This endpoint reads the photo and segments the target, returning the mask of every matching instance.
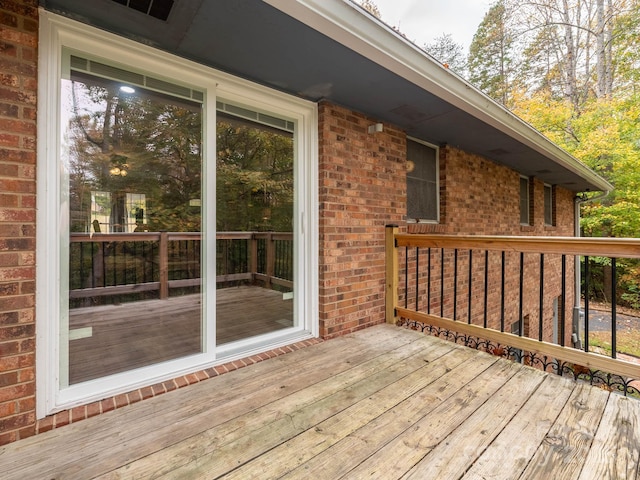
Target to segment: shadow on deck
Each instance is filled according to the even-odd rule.
[[[419,479],[614,478],[636,478],[640,445],[640,402],[412,331],[385,324],[270,359],[124,408],[2,447],[0,453],[4,479],[45,478],[317,478],[415,478]]]

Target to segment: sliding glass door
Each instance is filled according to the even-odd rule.
[[[47,13],[42,16],[40,88],[48,94],[39,96],[38,146],[37,289],[38,417],[155,384],[317,335],[317,110],[314,104]]]
[[[289,121],[224,102],[218,102],[217,122],[216,209],[217,242],[216,249],[217,277],[216,342],[220,345],[268,334],[294,326],[293,290],[294,284],[294,205],[295,197],[294,174],[294,124]]]
[[[67,194],[63,201],[68,207],[68,245],[63,261],[68,267],[68,299],[66,304],[61,349],[65,353],[61,370],[63,384],[71,385],[203,352],[201,234],[203,93],[77,56],[70,56],[70,75],[62,81],[63,141],[63,161],[66,168],[65,182]]]

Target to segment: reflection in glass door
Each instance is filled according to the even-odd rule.
[[[68,268],[68,299],[62,312],[60,370],[63,387],[202,352],[201,234],[202,146],[202,93],[82,58],[70,56],[71,73],[62,82],[63,148],[62,157],[64,167],[62,205],[68,212],[68,249],[63,251],[62,262]]]
[[[216,310],[216,345],[224,344],[277,331],[293,326],[294,246],[293,224],[294,206],[294,166],[293,123],[285,120],[218,101],[217,126],[217,186],[216,225],[217,229],[216,256],[217,273]]]

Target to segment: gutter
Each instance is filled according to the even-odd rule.
[[[470,115],[550,159],[565,169],[590,183],[593,190],[606,191],[613,189],[612,185],[574,157],[544,136],[530,125],[459,76],[443,66],[427,53],[380,20],[368,14],[358,5],[349,0],[263,0],[268,4],[319,32],[335,40],[344,46]]]
[[[585,327],[580,321],[581,299],[580,290],[581,292],[581,279],[580,256],[575,256],[574,267],[575,280],[574,293],[573,321],[572,330],[572,341],[574,348],[582,349],[581,334]],[[581,217],[580,210],[581,205],[585,203],[603,199],[608,196],[611,190],[606,190],[603,193],[590,198],[586,198],[582,196],[576,196],[574,202],[574,224],[575,228],[574,233],[574,237],[581,237],[580,222]],[[585,317],[584,322],[588,321]]]

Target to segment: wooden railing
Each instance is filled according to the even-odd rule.
[[[610,306],[612,353],[610,357],[589,351],[589,321],[578,330],[575,304],[575,261],[589,265],[589,257],[608,257],[613,268],[615,290],[615,266],[619,259],[640,259],[640,240],[600,238],[467,236],[400,234],[396,226],[388,226],[386,232],[386,312],[387,322],[435,332],[446,332],[444,336],[479,345],[491,352],[502,354],[507,350],[521,361],[533,364],[536,357],[544,368],[553,363],[555,373],[562,374],[568,367],[576,377],[584,374],[592,376],[599,372],[621,376],[625,394],[632,379],[640,379],[640,359],[637,363],[616,358],[616,301]],[[584,315],[589,318],[589,297],[585,295]],[[556,307],[557,331],[553,331],[554,320],[552,302]],[[581,349],[574,348],[581,340],[585,343]],[[583,284],[588,291],[588,279],[583,279]],[[610,298],[617,298],[614,291]]]
[[[137,232],[100,234],[72,233],[70,237],[70,300],[155,292],[156,298],[167,299],[173,289],[198,289],[201,283],[201,234],[197,232]],[[293,238],[291,233],[266,232],[219,232],[216,237],[216,280],[217,284],[233,282],[262,282],[269,288],[276,285],[292,289],[293,281]]]

